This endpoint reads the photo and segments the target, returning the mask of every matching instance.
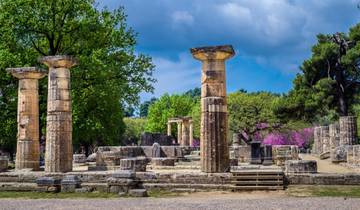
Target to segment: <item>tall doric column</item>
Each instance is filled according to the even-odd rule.
[[[179,145],[182,145],[182,123],[181,122],[177,122],[177,140]]]
[[[169,121],[167,124],[167,135],[170,136],[171,136],[171,124]]]
[[[70,77],[70,68],[76,65],[76,61],[70,56],[49,56],[41,59],[40,61],[49,67],[48,93],[47,116],[46,154],[45,155],[45,172],[67,172],[72,170],[72,159],[73,155],[72,140],[72,111]]]
[[[329,130],[330,146],[331,150],[333,150],[337,147],[339,146],[339,142],[340,140],[339,136],[340,130],[339,123],[333,123],[335,124],[330,124],[329,126]]]
[[[40,153],[39,138],[39,105],[38,84],[38,80],[46,76],[46,71],[33,67],[24,67],[22,68],[10,68],[6,70],[14,76],[19,79],[18,98],[18,118],[17,116],[18,127],[16,161],[15,166],[17,170],[28,168],[34,170],[39,170]]]
[[[201,164],[201,170],[208,173],[225,172],[229,171],[229,151],[227,141],[227,114],[226,91],[225,60],[232,57],[235,54],[232,46],[217,46],[215,47],[204,47],[191,49],[191,52],[194,58],[202,62],[202,77],[201,81],[202,85],[201,90]]]
[[[189,146],[190,142],[189,144],[189,123],[188,121],[190,120],[186,119],[183,119],[182,124],[182,142],[181,146]]]
[[[330,150],[330,141],[329,130],[329,126],[321,126],[320,128],[321,132],[321,136],[320,134],[321,140],[321,153],[329,152]]]
[[[314,138],[313,151],[311,151],[315,154],[320,154],[322,149],[320,148],[321,146],[321,130],[320,126],[318,126],[314,128]]]
[[[340,145],[352,145],[356,143],[357,135],[357,126],[356,117],[354,116],[343,116],[342,118],[341,116],[339,121],[340,127]]]
[[[189,122],[189,146],[192,147],[193,147],[193,122],[191,119]]]

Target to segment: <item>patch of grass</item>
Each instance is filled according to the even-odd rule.
[[[0,199],[9,198],[15,198],[36,199],[66,199],[83,198],[87,199],[100,198],[116,198],[120,197],[116,194],[106,193],[101,192],[81,193],[55,193],[35,192],[0,192]]]
[[[312,196],[323,197],[343,197],[360,198],[360,186],[339,186],[335,185],[337,186],[290,186],[287,190],[288,195],[292,196],[301,197],[308,197]]]

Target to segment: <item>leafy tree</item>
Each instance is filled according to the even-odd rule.
[[[360,73],[359,69],[360,59],[360,23],[350,29],[348,34],[342,33],[338,33],[330,35],[321,34],[317,36],[318,43],[313,46],[312,51],[312,55],[309,59],[305,60],[301,67],[302,74],[297,75],[294,84],[294,89],[290,92],[289,97],[285,100],[284,105],[280,107],[277,113],[283,113],[292,118],[300,117],[308,121],[319,121],[319,117],[314,118],[313,115],[321,115],[319,116],[331,115],[335,112],[342,116],[348,115],[351,110],[351,104],[353,104],[356,93],[359,89],[360,81]]]
[[[94,0],[8,0],[1,0],[0,5],[0,72],[1,76],[0,91],[0,116],[4,116],[8,119],[15,119],[16,111],[16,89],[15,80],[5,73],[4,68],[9,67],[31,65],[37,65],[36,61],[39,56],[68,54],[76,57],[79,61],[80,65],[72,69],[73,125],[73,134],[74,144],[88,147],[93,144],[105,145],[112,144],[118,144],[124,129],[124,125],[122,121],[124,104],[134,105],[138,104],[140,91],[152,91],[152,73],[154,68],[150,57],[140,54],[135,54],[136,34],[126,23],[126,16],[122,8],[112,11],[105,9],[99,10]],[[5,122],[9,126],[0,126],[0,133],[6,133],[7,137],[1,136],[1,142],[16,136],[14,126],[15,122]],[[46,92],[46,82],[44,79],[39,89],[41,93]],[[40,107],[43,114],[45,106],[45,98],[40,101]],[[46,124],[42,120],[41,125]]]
[[[184,95],[179,95],[175,94],[173,95],[165,94],[159,98],[154,104],[150,106],[149,110],[147,126],[146,127],[146,131],[153,132],[157,132],[166,133],[167,129],[167,123],[169,118],[177,117],[190,116],[193,107],[196,102],[190,96]]]
[[[154,97],[152,98],[148,101],[143,102],[140,106],[139,111],[140,118],[141,117],[147,117],[148,113],[148,111],[149,107],[157,101],[157,98]]]
[[[242,134],[242,138],[246,141],[257,138],[257,134],[261,131],[266,130],[270,130],[275,129],[279,127],[279,122],[274,113],[273,112],[273,102],[280,96],[265,92],[253,93],[248,93],[241,91],[243,92],[238,92],[232,93],[228,95],[228,107],[229,127],[230,131],[234,133],[238,133]]]
[[[184,95],[190,96],[191,97],[195,99],[193,100],[200,99],[201,95],[201,88],[197,88],[199,87],[192,89],[184,93]]]
[[[139,143],[141,135],[145,130],[145,128],[147,120],[144,118],[124,118],[125,127],[125,131],[123,135],[123,143],[130,144],[135,143],[135,144]]]

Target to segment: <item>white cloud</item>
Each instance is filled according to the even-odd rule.
[[[188,25],[192,25],[194,21],[194,17],[187,11],[175,11],[172,15],[172,19],[174,23],[175,24],[179,24],[179,23]]]

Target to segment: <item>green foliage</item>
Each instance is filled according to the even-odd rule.
[[[140,106],[139,111],[140,118],[141,117],[147,117],[148,115],[148,111],[149,107],[157,101],[157,98],[154,97],[152,98],[148,101],[143,102]]]
[[[300,119],[309,122],[313,122],[317,123],[325,121],[332,121],[338,118],[338,116],[351,114],[351,104],[353,104],[360,82],[359,60],[360,56],[360,23],[350,29],[348,34],[342,33],[338,33],[331,35],[325,35],[321,34],[317,36],[318,42],[312,47],[312,54],[310,58],[304,61],[301,67],[302,74],[297,75],[294,81],[294,87],[286,97],[278,102],[275,113],[283,119]]]
[[[139,101],[139,93],[143,91],[152,91],[152,74],[154,67],[150,57],[140,54],[135,54],[136,34],[126,23],[126,16],[122,8],[112,11],[98,9],[93,0],[36,0],[32,1],[26,0],[1,0],[0,5],[0,73],[1,78],[0,89],[1,93],[0,98],[0,116],[6,119],[16,119],[16,86],[13,79],[3,71],[7,67],[35,65],[38,57],[44,55],[55,55],[66,54],[75,56],[79,61],[79,65],[71,70],[73,76],[71,81],[73,102],[73,136],[74,144],[80,146],[119,144],[121,135],[124,131],[124,125],[122,121],[124,105],[137,105]],[[8,126],[0,126],[0,134],[15,137],[14,121],[6,122]],[[44,112],[46,108],[46,98],[42,96],[40,103],[40,109],[42,113],[41,124],[44,132]],[[46,95],[46,81],[42,80],[40,87],[40,94]],[[0,136],[2,141],[7,141],[7,137]],[[13,128],[5,130],[9,126]]]
[[[231,132],[240,133],[244,132],[249,135],[255,134],[258,130],[260,124],[267,124],[267,127],[271,128],[278,124],[278,120],[273,112],[273,105],[274,101],[278,99],[280,96],[265,92],[251,93],[247,93],[243,91],[237,91],[239,92],[232,93],[228,95],[228,106],[229,128]]]
[[[169,118],[178,117],[190,116],[193,108],[197,102],[197,101],[187,95],[179,95],[175,94],[173,95],[165,94],[159,98],[154,104],[150,106],[148,116],[148,122],[146,127],[146,131],[153,132],[157,132],[166,133],[167,127],[167,123]]]
[[[123,135],[123,138],[125,142],[138,143],[142,134],[145,130],[147,120],[144,118],[124,118],[125,127],[125,131]]]

